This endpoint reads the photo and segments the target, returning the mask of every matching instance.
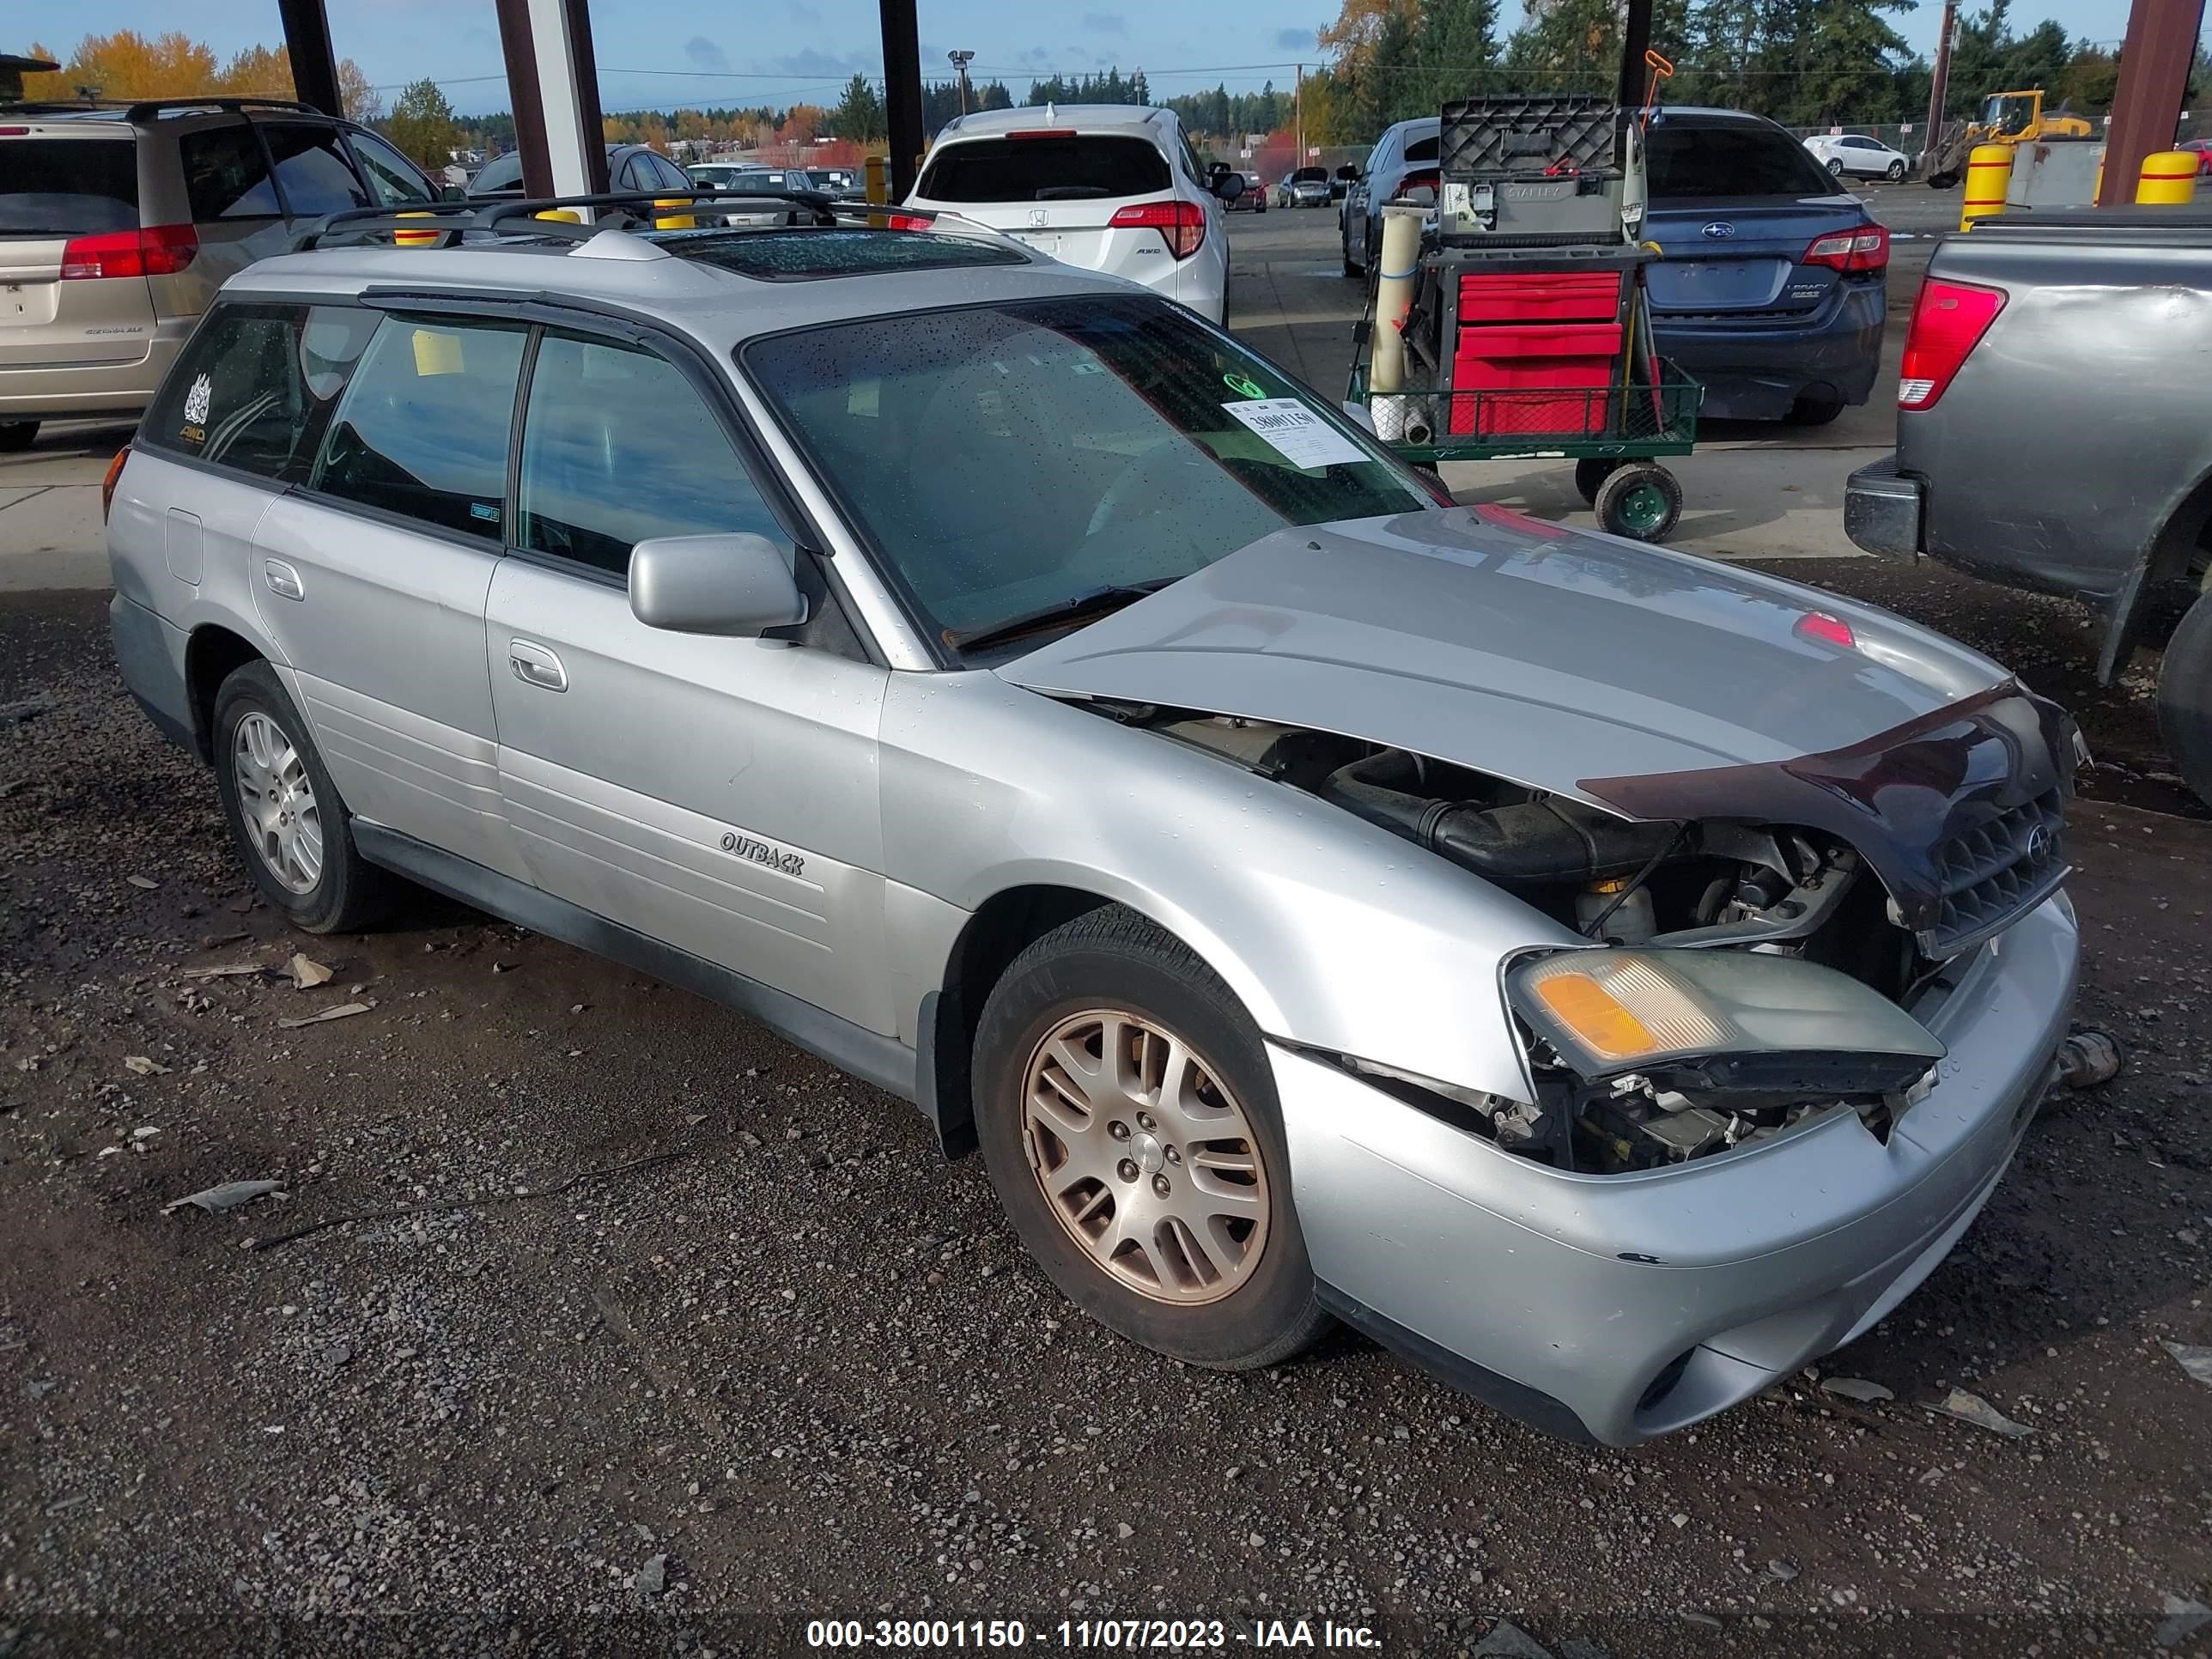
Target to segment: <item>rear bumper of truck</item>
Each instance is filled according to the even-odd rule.
[[[1844,505],[1844,529],[1850,541],[1864,551],[1906,562],[1913,562],[1922,550],[1924,486],[1921,480],[1899,472],[1894,453],[1854,471],[1847,481]]]

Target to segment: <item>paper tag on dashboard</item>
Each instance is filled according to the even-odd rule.
[[[1349,440],[1296,398],[1267,398],[1223,404],[1227,412],[1301,470],[1311,470],[1335,464],[1358,464],[1371,459]]]

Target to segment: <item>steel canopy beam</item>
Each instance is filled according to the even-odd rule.
[[[1654,0],[1627,0],[1623,25],[1621,60],[1615,103],[1620,108],[1640,108],[1644,101],[1648,75],[1644,60],[1650,41]]]
[[[345,112],[324,0],[279,0],[279,8],[296,98],[331,116],[343,116]]]
[[[2172,148],[2203,11],[2203,0],[2133,0],[2106,139],[2099,205],[2131,204],[2144,157]]]
[[[891,200],[902,202],[915,185],[924,145],[923,105],[916,0],[880,0],[879,13],[885,81],[885,110],[889,142],[889,164]]]

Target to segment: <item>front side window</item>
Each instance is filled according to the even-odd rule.
[[[1107,586],[1153,586],[1183,577],[1285,526],[1382,515],[1434,504],[1376,445],[1289,377],[1172,305],[1153,299],[1085,296],[869,319],[762,338],[744,349],[742,362],[922,617],[950,647],[1012,618]]]
[[[432,192],[420,174],[393,147],[372,135],[357,131],[350,135],[353,148],[368,182],[381,206],[410,205],[433,200]]]
[[[386,316],[377,328],[331,422],[310,483],[330,495],[401,514],[450,532],[495,540],[501,537],[512,412],[526,331],[466,323]]]
[[[649,538],[742,532],[787,539],[747,476],[723,428],[690,381],[670,362],[646,351],[578,337],[548,332],[539,344],[526,404],[520,469],[516,545],[624,575],[634,544]]]
[[[195,223],[209,223],[224,220],[277,216],[280,210],[258,137],[252,128],[242,123],[184,134],[179,141],[180,161],[191,216]]]
[[[158,447],[282,483],[304,483],[336,404],[378,322],[377,313],[344,307],[225,305],[198,331],[140,427],[143,440]]]

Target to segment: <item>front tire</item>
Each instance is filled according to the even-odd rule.
[[[35,440],[41,425],[38,421],[0,421],[0,453],[18,453],[27,450]]]
[[[361,858],[351,833],[349,815],[308,733],[308,727],[268,664],[255,660],[235,670],[219,687],[213,710],[213,751],[222,806],[239,848],[260,893],[296,927],[315,934],[357,930],[378,919],[389,905],[391,878]]]
[[[1893,161],[1887,169],[1884,175],[1886,180],[1893,184],[1901,182],[1905,179],[1907,168],[1905,162],[1900,160]]]
[[[2212,591],[2198,596],[2173,631],[2164,652],[2156,690],[2160,732],[2186,785],[2202,799],[2212,804]]]
[[[983,1010],[974,1046],[975,1120],[993,1186],[1024,1247],[1063,1293],[1100,1323],[1154,1351],[1192,1364],[1234,1370],[1274,1364],[1306,1347],[1327,1328],[1292,1200],[1289,1164],[1271,1067],[1258,1030],[1226,986],[1176,939],[1133,911],[1111,905],[1080,916],[1029,946],[994,986]]]

